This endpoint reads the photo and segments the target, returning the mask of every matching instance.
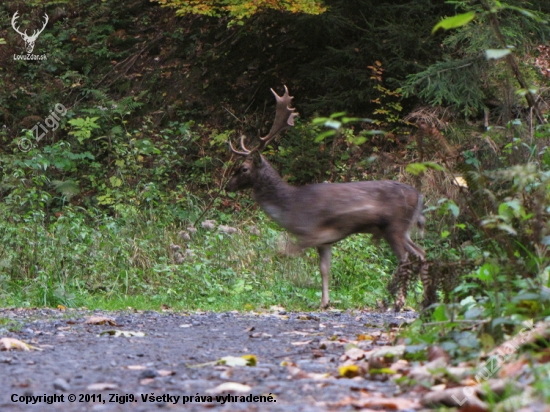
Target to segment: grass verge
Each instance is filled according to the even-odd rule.
[[[130,307],[141,309],[158,309],[163,305],[182,310],[254,310],[279,305],[291,310],[316,310],[320,302],[321,286],[316,250],[308,250],[300,257],[288,257],[278,253],[282,231],[260,213],[244,221],[241,216],[234,216],[235,226],[214,223],[211,229],[199,227],[194,233],[173,214],[129,208],[115,218],[99,212],[67,207],[60,216],[49,216],[35,212],[22,217],[5,214],[0,220],[0,306],[57,306],[119,309]],[[331,285],[331,300],[337,309],[376,307],[376,300],[384,297],[388,280],[396,265],[388,246],[374,246],[367,236],[354,236],[339,243],[334,249]]]

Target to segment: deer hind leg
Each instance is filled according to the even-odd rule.
[[[394,311],[397,312],[401,311],[405,303],[410,281],[412,277],[411,263],[407,258],[407,260],[400,262],[397,269],[394,274],[389,287],[390,293],[395,296]]]
[[[422,309],[425,309],[429,306],[435,303],[437,299],[437,286],[434,281],[434,280],[429,271],[429,265],[424,259],[420,264],[420,278],[422,282],[424,291],[424,295],[422,305]]]
[[[408,239],[408,235],[398,231],[393,228],[389,227],[385,232],[384,236],[397,257],[399,262],[396,270],[388,286],[388,290],[391,297],[395,298],[394,309],[395,312],[399,312],[404,305],[409,281],[410,273],[408,254],[407,251],[416,252],[416,251],[407,240]]]
[[[329,275],[331,263],[331,245],[324,245],[316,247],[319,254],[320,262],[320,269],[322,280],[322,291],[321,308],[326,309],[329,305]]]

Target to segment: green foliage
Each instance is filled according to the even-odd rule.
[[[227,0],[223,1],[217,0],[196,1],[170,0],[154,0],[162,5],[177,8],[177,15],[194,14],[219,17],[223,15],[227,15],[232,19],[232,23],[236,22],[242,24],[240,20],[248,18],[253,15],[266,9],[272,9],[297,13],[320,14],[327,10],[322,1],[316,0],[288,0],[283,2],[270,0],[255,0],[251,1],[247,0]]]
[[[358,145],[364,143],[367,139],[366,135],[383,134],[383,132],[378,130],[370,131],[372,130],[363,130],[357,135],[352,132],[354,131],[344,126],[351,123],[364,122],[372,122],[371,119],[350,118],[345,116],[345,113],[336,113],[332,114],[327,118],[316,118],[312,120],[312,125],[321,125],[330,129],[333,129],[320,133],[315,139],[315,143],[319,143],[328,137],[336,137],[341,135],[345,137],[346,141],[351,144]]]
[[[403,90],[404,96],[416,95],[431,105],[452,107],[457,109],[467,116],[481,112],[485,106],[484,101],[487,97],[487,93],[483,83],[479,83],[479,79],[485,77],[487,64],[485,60],[478,57],[468,57],[461,60],[456,59],[448,61],[437,62],[421,72],[409,75]]]
[[[521,328],[524,321],[550,316],[550,257],[548,250],[550,227],[550,164],[546,159],[547,147],[540,144],[549,137],[547,125],[539,125],[534,134],[541,141],[528,144],[522,130],[517,138],[512,132],[495,160],[495,154],[465,152],[462,163],[451,167],[456,171],[460,170],[464,181],[455,199],[442,198],[427,210],[437,221],[437,230],[432,226],[427,252],[439,281],[450,282],[442,288],[448,292],[448,303],[434,308],[431,315],[436,324],[422,332],[421,342],[434,343],[437,339],[440,345],[454,355],[467,359],[470,350],[492,346],[506,336]],[[491,129],[485,135],[498,141],[499,132]],[[462,272],[462,279],[458,282],[449,280],[456,277]],[[458,181],[448,168],[440,172],[448,174]],[[479,342],[476,347],[466,343],[474,340]],[[464,345],[458,340],[467,337],[467,341]],[[410,334],[411,342],[419,342]],[[487,336],[491,336],[491,342],[487,342]]]
[[[69,120],[68,123],[72,126],[74,130],[69,131],[68,134],[76,137],[79,143],[83,144],[84,140],[86,140],[90,138],[93,130],[101,127],[95,122],[100,118],[96,117],[91,118],[87,117],[85,119],[81,118],[77,118]]]
[[[436,24],[432,30],[432,34],[436,32],[440,29],[447,30],[457,28],[464,26],[470,22],[475,18],[475,12],[469,10],[469,12],[461,14],[455,16],[442,19],[438,24]]]
[[[459,29],[444,38],[443,45],[446,51],[445,58],[414,74],[409,75],[403,89],[405,96],[417,95],[430,104],[449,106],[458,110],[467,116],[476,115],[487,109],[487,101],[500,100],[502,84],[509,85],[514,74],[517,78],[517,71],[511,70],[508,66],[499,64],[489,64],[487,60],[498,60],[510,54],[512,48],[518,55],[527,54],[525,60],[529,59],[528,54],[533,46],[544,42],[549,33],[545,14],[502,2],[491,2],[491,8],[487,11],[480,5],[467,2],[451,2],[468,12],[444,19],[433,28],[432,33],[441,28],[446,30],[455,28]],[[470,23],[476,17],[476,24]],[[533,79],[534,84],[541,81]]]
[[[0,299],[18,306],[96,306],[125,307],[129,302],[137,307],[158,309],[163,304],[185,309],[244,310],[266,308],[278,304],[293,309],[310,310],[318,307],[320,299],[320,277],[317,271],[317,256],[311,252],[300,258],[279,256],[276,251],[280,233],[260,216],[254,216],[254,225],[246,221],[238,226],[238,233],[227,234],[221,228],[208,230],[200,228],[187,241],[181,234],[188,229],[179,225],[176,211],[157,206],[151,209],[126,207],[120,210],[117,218],[106,215],[98,209],[66,207],[56,217],[37,212],[30,212],[21,216],[10,217],[5,206],[0,211],[3,216],[0,222]],[[363,236],[347,240],[334,250],[340,261],[334,266],[333,301],[341,307],[371,306],[384,295],[388,265],[394,265],[386,258],[391,254],[388,249],[383,253]],[[234,216],[224,222],[243,221],[242,216]],[[369,260],[364,259],[365,252],[372,256]],[[222,213],[219,218],[228,219]]]

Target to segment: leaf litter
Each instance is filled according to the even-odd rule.
[[[381,329],[380,325],[399,325],[405,321],[391,315],[364,312],[299,314],[291,313],[192,313],[120,312],[89,316],[69,308],[61,310],[41,310],[26,318],[32,311],[0,310],[0,315],[19,321],[23,327],[0,339],[4,348],[18,349],[27,356],[25,372],[14,375],[10,358],[5,358],[0,383],[4,387],[28,387],[34,391],[52,391],[51,382],[61,373],[75,391],[99,391],[114,390],[138,394],[147,386],[156,385],[155,391],[199,393],[273,393],[277,400],[276,410],[331,410],[346,409],[407,411],[459,406],[454,399],[465,399],[460,412],[489,411],[487,397],[500,396],[527,412],[545,410],[537,407],[541,402],[529,385],[535,363],[520,350],[508,358],[497,373],[481,383],[478,372],[483,366],[482,360],[455,364],[447,352],[438,346],[397,344],[397,327],[387,326]],[[137,324],[146,334],[118,330],[120,336],[140,336],[139,340],[111,340],[98,346],[97,335],[85,326],[110,326],[114,325],[126,327]],[[548,325],[536,325],[537,335],[524,340],[523,345],[540,345],[538,364],[550,363],[550,350],[539,342],[549,338]],[[24,343],[29,337],[44,350],[33,353],[34,346]],[[270,338],[260,339],[250,336],[251,332],[268,334]],[[415,314],[405,313],[406,322],[413,320]],[[62,333],[63,329],[72,335],[68,341]],[[110,329],[100,333],[118,336]],[[470,395],[464,398],[464,388],[470,388]],[[297,342],[294,337],[309,337]],[[0,405],[5,401],[0,394]],[[69,331],[64,325],[72,325]],[[247,355],[235,356],[239,352]]]

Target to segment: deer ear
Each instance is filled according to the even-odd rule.
[[[256,151],[255,151],[251,153],[251,157],[255,166],[261,165],[262,159],[260,152]]]

